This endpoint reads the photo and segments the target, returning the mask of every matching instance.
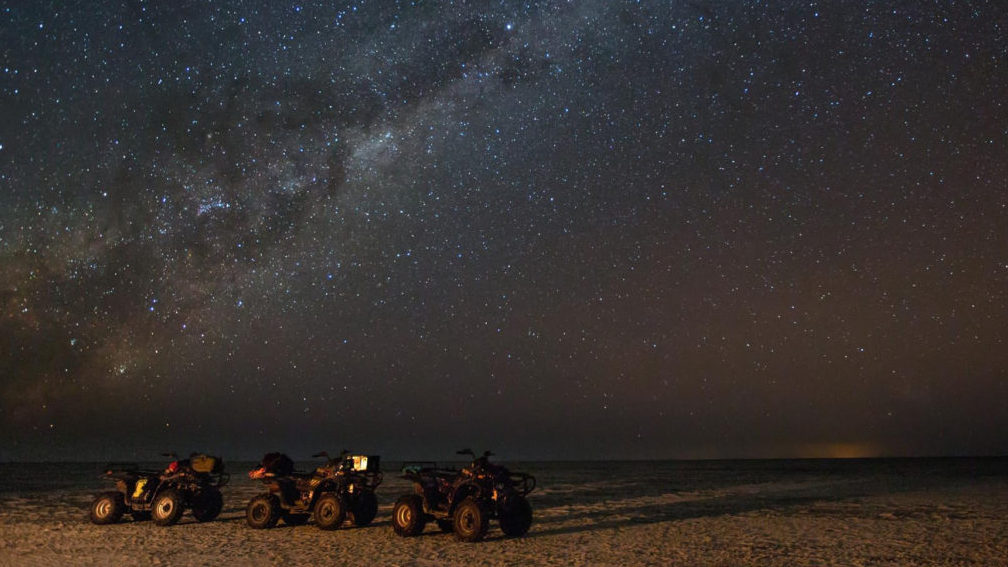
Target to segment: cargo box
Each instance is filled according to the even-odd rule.
[[[376,455],[354,455],[346,457],[353,462],[353,470],[360,472],[378,472],[380,469],[380,457]]]
[[[218,457],[202,454],[194,455],[190,458],[190,465],[195,472],[202,473],[220,473],[223,469],[223,461]]]

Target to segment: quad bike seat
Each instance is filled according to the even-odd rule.
[[[142,478],[149,480],[160,477],[160,471],[132,469],[110,469],[105,472],[105,475],[110,478],[123,481],[131,484]]]
[[[299,472],[291,475],[291,483],[298,491],[305,492],[313,490],[318,483],[317,479],[310,473],[303,473]]]

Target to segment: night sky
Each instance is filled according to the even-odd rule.
[[[116,2],[0,1],[0,460],[146,458],[167,450],[208,450],[241,459],[280,449],[298,458],[344,447],[394,457],[442,459],[463,446],[490,448],[509,459],[758,457],[1007,454],[1008,438],[1008,17],[1001,2],[727,2],[715,1],[427,2]]]

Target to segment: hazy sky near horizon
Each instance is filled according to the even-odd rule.
[[[297,458],[342,448],[409,458],[443,458],[461,446],[493,449],[504,458],[641,458],[1008,454],[1008,51],[1008,17],[999,2],[419,2],[99,2],[4,2],[0,12],[0,459],[150,458],[165,450],[208,450],[243,459],[280,449]]]

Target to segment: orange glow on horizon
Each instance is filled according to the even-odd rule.
[[[877,444],[864,442],[844,442],[842,443],[825,443],[804,445],[796,448],[797,455],[802,458],[818,458],[847,459],[880,457],[885,455],[884,448]]]

